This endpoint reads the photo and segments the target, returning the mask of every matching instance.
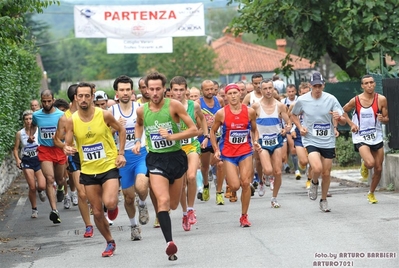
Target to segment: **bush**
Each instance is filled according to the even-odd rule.
[[[22,126],[21,114],[30,107],[30,100],[37,98],[39,93],[39,83],[41,76],[41,72],[36,62],[35,54],[22,48],[10,44],[7,46],[0,46],[0,65],[2,69],[0,71],[0,119],[1,123],[0,132],[0,163],[4,160],[5,155],[9,153],[12,149],[14,144],[15,134]]]
[[[358,153],[354,151],[354,148],[351,137],[347,138],[343,136],[339,136],[336,140],[336,162],[341,166],[350,166],[354,165],[358,163],[360,159],[360,157]]]

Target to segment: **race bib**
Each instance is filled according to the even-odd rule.
[[[278,134],[263,134],[262,137],[262,146],[267,147],[275,146],[279,144],[278,139]]]
[[[51,138],[55,135],[56,131],[56,127],[40,127],[40,135],[41,139],[53,139]]]
[[[313,126],[312,132],[313,136],[319,137],[322,138],[326,138],[331,136],[331,124],[329,123],[315,123]]]
[[[247,139],[249,131],[247,130],[230,130],[229,138],[229,142],[232,144],[240,144],[247,143],[248,139]]]
[[[365,140],[363,141],[368,141],[375,140],[377,135],[376,134],[376,129],[374,128],[367,128],[369,129],[359,130],[359,136],[360,136]]]
[[[35,146],[26,147],[24,148],[23,153],[24,156],[33,157],[37,156],[37,151],[38,145],[33,145]]]
[[[134,131],[135,133],[135,128],[133,127],[128,127],[130,128],[126,128],[126,140],[129,141],[134,140],[135,138]]]
[[[184,139],[180,141],[180,142],[182,146],[185,145],[190,144],[191,143],[191,139]]]
[[[103,143],[99,142],[101,143],[98,143],[90,145],[82,145],[82,149],[83,153],[84,161],[93,161],[98,160],[104,158],[106,158],[106,154],[103,145]]]
[[[171,141],[167,140],[164,138],[158,133],[153,133],[151,134],[150,135],[150,139],[152,147],[153,148],[158,149],[162,149],[172,147],[174,144],[175,146],[175,141]],[[172,132],[172,130],[168,130],[169,135],[170,134],[174,134]]]

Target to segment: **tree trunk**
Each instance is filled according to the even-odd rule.
[[[359,79],[364,75],[366,74],[366,66],[363,64],[359,64],[358,62],[354,62],[351,66],[347,67],[346,66],[347,62],[351,59],[350,58],[347,53],[347,49],[343,47],[336,47],[334,48],[330,47],[326,49],[332,61],[338,65],[341,69],[346,71],[350,78],[354,78]]]

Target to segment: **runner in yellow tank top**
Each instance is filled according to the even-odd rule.
[[[101,256],[106,257],[113,256],[116,246],[111,234],[108,223],[103,212],[103,203],[108,209],[108,216],[110,220],[114,220],[118,213],[117,202],[118,204],[119,173],[118,168],[123,167],[126,162],[124,155],[125,139],[119,139],[119,146],[120,150],[118,154],[109,126],[119,132],[121,137],[125,137],[126,133],[125,128],[121,126],[109,112],[94,107],[93,100],[94,94],[92,85],[88,83],[79,83],[76,89],[75,99],[78,105],[78,109],[66,123],[66,130],[64,152],[68,155],[79,153],[81,161],[81,172],[80,183],[84,185],[88,199],[92,208],[96,225],[100,232],[106,240],[107,246]],[[76,149],[73,145],[73,138],[75,138],[76,144]]]
[[[72,180],[76,188],[78,197],[78,201],[77,203],[80,213],[85,224],[86,229],[84,235],[85,238],[89,238],[93,236],[94,229],[90,217],[89,206],[87,202],[87,198],[86,193],[84,186],[79,182],[80,178],[80,171],[81,169],[80,164],[79,153],[72,156],[68,156],[68,168],[69,178],[73,178],[70,181],[70,185]],[[77,110],[77,104],[75,98],[77,84],[74,84],[68,87],[67,94],[68,98],[71,102],[70,108],[64,114],[59,120],[56,133],[54,137],[54,145],[62,149],[63,149],[66,130],[66,123],[68,118],[71,118],[72,114]],[[75,193],[72,192],[72,198],[74,197]]]

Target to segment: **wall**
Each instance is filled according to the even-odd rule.
[[[4,193],[16,178],[22,173],[16,166],[14,158],[13,158],[11,153],[10,153],[1,164],[0,169],[0,195]]]
[[[382,177],[380,184],[380,186],[384,188],[388,186],[390,183],[394,183],[395,190],[399,190],[399,175],[398,177],[399,169],[399,154],[386,154],[383,166],[383,170]]]

